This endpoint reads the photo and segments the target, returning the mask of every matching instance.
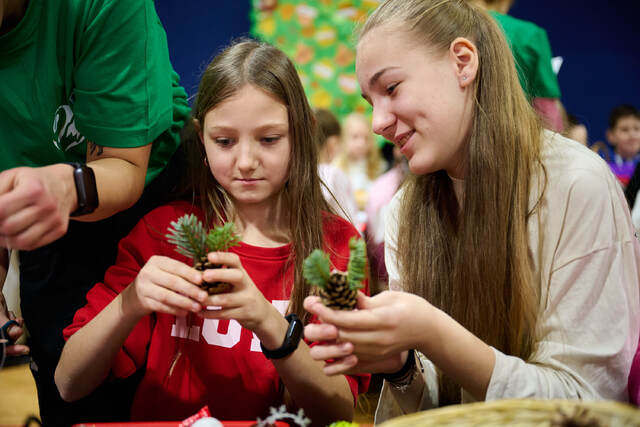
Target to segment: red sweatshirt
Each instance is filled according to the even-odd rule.
[[[261,353],[259,341],[250,330],[243,329],[236,321],[221,321],[191,316],[191,327],[187,330],[187,318],[155,313],[141,320],[130,334],[114,361],[111,374],[115,377],[125,378],[141,368],[146,370],[135,396],[132,411],[132,420],[181,420],[191,415],[208,404],[213,417],[224,420],[250,420],[268,415],[269,407],[282,404],[279,376],[272,363]],[[185,202],[175,202],[156,209],[145,216],[120,243],[116,264],[107,270],[104,282],[96,284],[87,295],[87,305],[76,312],[73,323],[64,330],[65,340],[92,319],[134,280],[140,270],[152,255],[168,256],[190,264],[189,260],[175,251],[175,247],[167,242],[165,235],[171,222],[186,214],[194,213],[202,218],[201,210]],[[230,250],[239,255],[244,268],[265,297],[282,312],[286,309],[293,280],[293,266],[287,262],[292,249],[291,244],[274,248],[263,248],[242,243]],[[331,260],[334,267],[346,271],[349,255],[348,240],[359,233],[351,224],[334,215],[325,215],[324,228],[326,246],[332,249]],[[358,394],[367,390],[370,375],[346,376],[355,400]],[[179,349],[182,353],[170,374],[170,367]]]

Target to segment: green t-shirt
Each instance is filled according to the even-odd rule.
[[[560,91],[556,75],[553,71],[551,63],[551,50],[546,31],[533,23],[515,18],[511,16],[491,11],[490,13],[502,27],[509,43],[515,60],[519,78],[522,87],[529,98],[560,98]]]
[[[42,166],[61,162],[86,160],[87,140],[108,147],[138,147],[154,141],[146,179],[146,184],[160,173],[179,144],[179,133],[189,114],[186,94],[170,64],[166,36],[151,0],[68,0],[62,1],[30,0],[25,15],[16,28],[0,38],[0,171],[19,166]]]

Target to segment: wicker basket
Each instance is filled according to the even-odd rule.
[[[527,427],[538,426],[561,426],[588,427],[605,426],[609,427],[626,426],[640,426],[640,409],[629,405],[611,401],[594,401],[538,400],[526,399],[524,400],[505,400],[458,405],[420,412],[391,419],[380,425],[386,427],[441,426],[476,426],[503,425]]]

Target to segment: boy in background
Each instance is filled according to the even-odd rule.
[[[614,150],[614,154],[612,160],[608,163],[616,176],[625,187],[628,185],[640,158],[640,111],[633,106],[624,104],[616,107],[612,110],[609,116],[609,127],[606,132],[606,136],[607,140]]]

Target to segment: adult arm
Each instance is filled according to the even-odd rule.
[[[66,233],[71,213],[77,208],[77,195],[73,175],[73,168],[67,164],[56,164],[48,166],[35,168],[22,167],[11,169],[0,173],[0,234],[6,247],[23,250],[30,250],[47,244],[57,239]],[[99,206],[93,213],[75,218],[84,221],[96,221],[110,216],[133,205],[142,194],[151,145],[141,147],[127,148],[98,147],[87,154],[87,164],[95,171],[99,202]]]
[[[139,198],[143,188],[149,160],[150,142],[155,141],[154,151],[169,157],[175,147],[176,141],[158,141],[157,137],[172,126],[173,97],[172,72],[165,35],[151,1],[133,0],[128,2],[90,2],[81,4],[83,20],[74,44],[74,62],[72,87],[68,88],[67,97],[73,95],[72,109],[77,130],[87,141],[86,160],[96,174],[100,206],[96,212],[78,219],[85,221],[93,221],[105,218],[132,205]],[[70,214],[77,206],[75,187],[70,166],[63,164],[54,164],[44,167],[11,169],[0,174],[0,242],[16,249],[33,249],[55,240],[65,234]]]
[[[559,105],[559,100],[555,98],[534,97],[532,101],[532,105],[541,118],[543,122],[544,127],[559,133],[563,132],[564,128],[561,109]]]

